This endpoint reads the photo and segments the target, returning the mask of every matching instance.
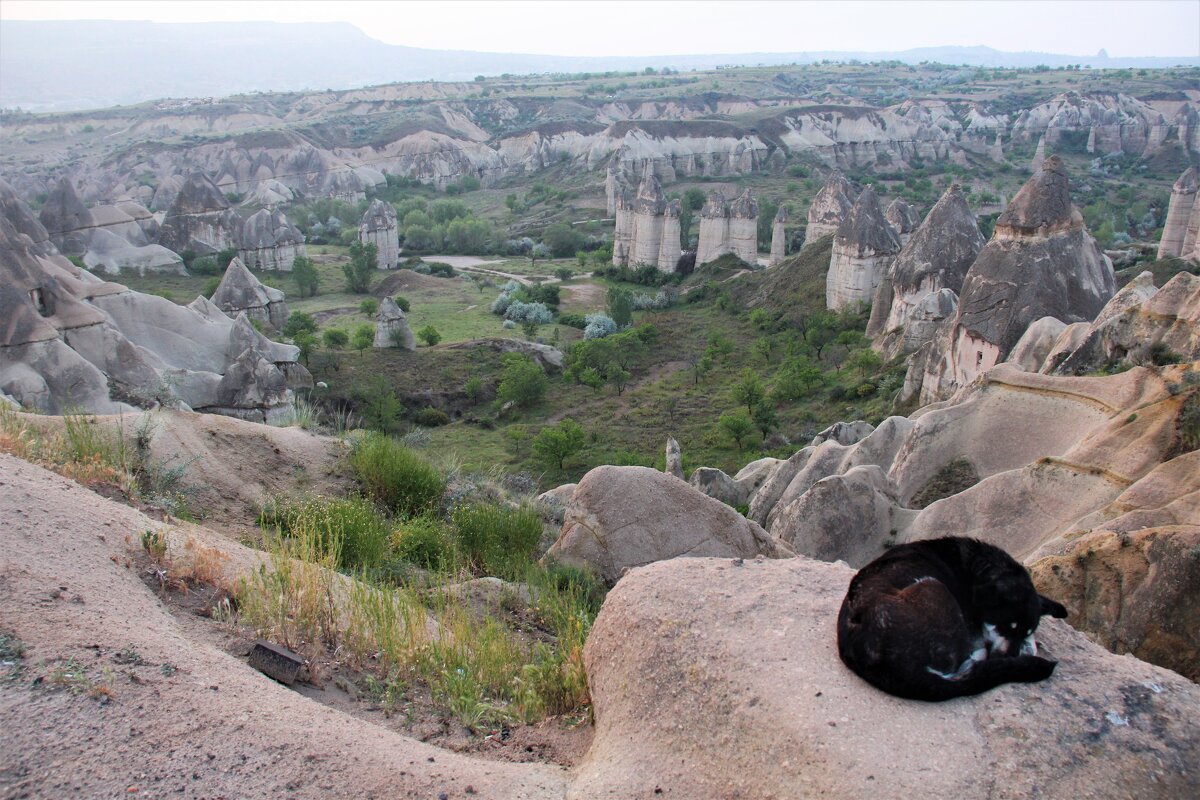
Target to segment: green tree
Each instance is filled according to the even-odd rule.
[[[522,451],[524,446],[529,440],[529,431],[526,425],[513,424],[508,426],[503,429],[502,434],[512,449],[515,456],[519,458],[522,456]]]
[[[605,374],[609,382],[611,382],[617,390],[618,396],[621,395],[629,380],[631,373],[615,362],[608,364],[605,370]]]
[[[315,320],[311,315],[301,312],[292,312],[289,316],[281,332],[285,336],[294,337],[301,332],[315,333],[317,329],[317,324]]]
[[[755,341],[754,346],[755,353],[763,357],[764,361],[769,364],[774,347],[774,341],[768,337],[761,337]]]
[[[367,316],[371,316],[377,313],[379,306],[378,301],[374,298],[366,298],[360,302],[359,307],[360,312]]]
[[[464,390],[470,400],[476,403],[482,398],[484,386],[482,379],[478,377],[471,377],[465,382]]]
[[[777,375],[772,394],[777,402],[788,402],[808,396],[823,382],[824,376],[821,370],[810,358],[801,355],[790,358],[785,362]]]
[[[751,419],[760,432],[765,440],[771,430],[777,426],[778,422],[777,416],[774,407],[766,401],[762,401],[753,408],[751,415]]]
[[[416,333],[417,337],[426,343],[427,346],[435,346],[442,338],[439,332],[431,325],[426,325]]]
[[[583,385],[592,388],[598,392],[605,382],[604,376],[596,369],[592,367],[586,367],[576,375],[577,381]]]
[[[330,328],[322,332],[322,340],[325,347],[329,349],[341,349],[347,346],[349,342],[349,335],[344,329],[338,328]]]
[[[878,369],[882,364],[882,359],[879,354],[869,348],[863,348],[852,353],[847,360],[846,365],[854,369],[858,369],[861,375],[864,379],[871,373]]]
[[[372,428],[384,432],[390,431],[397,423],[403,411],[403,405],[394,392],[383,377],[377,377],[372,383],[367,393],[366,401],[363,414],[365,419]]]
[[[313,261],[305,256],[298,256],[293,260],[292,273],[301,297],[314,296],[319,292],[320,276]]]
[[[496,395],[502,403],[513,402],[516,406],[524,408],[534,405],[542,400],[548,388],[549,381],[543,369],[526,356],[514,353],[504,355],[504,366]]]
[[[558,468],[562,471],[566,459],[576,454],[582,450],[586,441],[584,428],[572,419],[566,418],[556,426],[543,428],[532,442],[533,451],[544,460],[551,463],[557,463]]]
[[[359,351],[360,357],[366,349],[372,347],[374,340],[375,331],[372,325],[364,323],[356,327],[353,333],[351,343],[352,347]]]
[[[293,337],[293,344],[300,349],[299,356],[301,361],[308,367],[312,353],[316,350],[318,342],[314,333],[306,330],[300,330]]]
[[[765,398],[765,389],[759,376],[751,368],[746,368],[742,373],[737,383],[732,387],[731,395],[734,402],[745,405],[748,412],[752,412],[754,407]]]
[[[810,315],[805,321],[803,335],[804,340],[816,353],[818,361],[822,358],[822,350],[835,339],[838,334],[838,319],[836,314],[828,311],[822,311]]]
[[[568,223],[555,223],[548,227],[543,234],[543,242],[551,251],[555,258],[569,258],[582,249],[585,242],[585,237]]]
[[[632,295],[629,290],[619,287],[611,287],[607,294],[607,304],[609,315],[617,325],[618,330],[624,329],[632,322]]]
[[[371,278],[377,267],[377,247],[372,243],[355,242],[349,246],[350,260],[343,265],[343,270],[346,280],[346,291],[353,294],[367,294],[370,289]]]
[[[751,419],[741,410],[734,412],[727,412],[721,415],[718,421],[718,428],[734,442],[739,451],[743,449],[743,441],[755,430],[755,426]]]
[[[718,332],[712,332],[708,338],[708,346],[705,354],[715,361],[717,359],[726,360],[735,352],[735,346],[732,340]]]

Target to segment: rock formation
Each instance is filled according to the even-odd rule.
[[[709,194],[705,203],[700,212],[700,221],[696,261],[697,266],[710,262],[728,251],[729,231],[729,205],[721,191],[714,191]]]
[[[1200,205],[1195,202],[1198,186],[1200,186],[1200,171],[1195,167],[1189,167],[1174,183],[1158,252],[1158,259],[1173,256],[1200,261]]]
[[[614,172],[610,168],[609,177],[609,194],[614,220],[614,235],[613,262],[614,266],[629,266],[632,252],[634,191],[624,171],[620,170]]]
[[[940,704],[924,704],[884,695],[847,670],[836,654],[836,616],[853,570],[802,558],[743,562],[711,558],[668,561],[633,570],[609,593],[583,651],[595,717],[595,737],[567,796],[582,798],[615,797],[760,798],[822,797],[834,800],[877,797],[1120,797],[1131,791],[1163,800],[1194,795],[1200,787],[1193,765],[1200,759],[1200,689],[1180,676],[1137,660],[1112,655],[1060,620],[1044,619],[1036,634],[1042,653],[1059,662],[1055,675],[1041,684],[1009,684],[979,696]]]
[[[969,270],[963,285],[955,318],[941,328],[922,365],[916,359],[909,371],[922,370],[921,395],[922,404],[946,397],[1004,359],[1032,322],[1049,315],[1065,323],[1092,321],[1115,292],[1115,279],[1110,262],[1101,254],[1070,199],[1068,177],[1059,158],[1051,156],[1018,193],[998,219],[993,236]]]
[[[836,233],[842,222],[852,209],[856,196],[851,185],[841,172],[835,171],[827,179],[822,188],[813,199],[807,214],[807,226],[805,236],[805,243],[811,243],[824,236]]]
[[[787,205],[781,204],[778,209],[773,222],[771,252],[769,264],[773,266],[779,265],[787,257],[787,241],[786,226],[789,220],[789,214]]]
[[[902,246],[906,244],[922,221],[916,209],[901,198],[897,198],[888,204],[884,212],[885,218],[896,234]]]
[[[1184,120],[1189,110],[1195,112],[1189,103],[1182,104],[1173,124],[1167,125],[1160,112],[1147,102],[1121,93],[1081,93],[1069,91],[1022,112],[1013,125],[1013,135],[1030,142],[1036,135],[1051,146],[1058,144],[1065,135],[1088,133],[1088,151],[1104,154],[1127,153],[1138,156],[1149,155],[1164,144],[1168,138],[1177,138],[1185,150],[1195,150],[1196,146]]]
[[[252,274],[240,258],[235,257],[230,262],[218,287],[210,299],[213,305],[231,318],[235,318],[243,312],[249,317],[280,330],[286,322],[289,315],[283,292],[263,284]]]
[[[393,206],[380,199],[374,199],[364,214],[359,229],[359,240],[364,244],[375,244],[377,251],[377,266],[381,269],[394,269],[398,266],[400,249],[397,215]]]
[[[682,480],[684,479],[684,473],[682,465],[682,458],[680,446],[677,441],[673,437],[669,437],[665,447],[665,468],[664,472]]]
[[[56,247],[66,255],[81,256],[86,267],[97,272],[117,274],[123,271],[185,273],[184,266],[180,256],[164,247],[150,242],[147,232],[157,232],[157,224],[149,211],[132,202],[123,206],[109,205],[87,209],[79,198],[71,181],[63,176],[41,209],[40,220]]]
[[[869,186],[859,196],[850,212],[842,222],[834,238],[830,267],[827,277],[826,304],[829,309],[839,309],[855,303],[870,304],[874,296],[876,289],[887,274],[900,248],[900,243],[880,208],[873,189]]]
[[[658,265],[662,248],[663,230],[666,205],[659,181],[651,171],[647,171],[640,184],[633,204],[632,235],[629,261],[632,266],[647,265]]]
[[[158,243],[178,253],[190,250],[200,255],[209,255],[222,250],[236,248],[241,222],[221,191],[204,173],[196,171],[189,175],[176,196],[160,227]]]
[[[249,269],[291,271],[294,258],[306,255],[304,244],[305,237],[287,218],[280,209],[263,208],[246,219],[242,228],[239,247],[239,256]]]
[[[941,197],[899,253],[886,280],[880,286],[882,294],[877,292],[867,333],[875,342],[875,346],[889,358],[913,352],[932,339],[938,325],[955,312],[964,277],[986,243],[958,184],[953,184]]]
[[[673,200],[666,203],[664,211],[660,250],[656,265],[659,271],[669,273],[674,272],[682,252],[681,245],[681,236],[680,219],[682,211],[680,200]]]
[[[380,303],[376,323],[374,342],[374,348],[387,348],[398,347],[411,351],[416,351],[416,340],[404,312],[394,301],[390,296],[385,296]]]
[[[728,240],[726,249],[748,264],[757,266],[758,238],[758,204],[747,188],[729,204]]]
[[[568,504],[561,535],[547,553],[547,558],[590,568],[610,584],[616,582],[627,569],[655,561],[683,556],[723,556],[731,558],[752,558],[760,554],[773,558],[790,556],[788,548],[772,540],[756,523],[749,521],[728,506],[710,498],[671,475],[648,468],[603,466],[590,470],[578,484]],[[688,525],[675,524],[685,518]]]
[[[0,360],[0,394],[10,396],[23,405],[49,413],[61,413],[72,408],[94,413],[114,413],[138,405],[179,403],[196,410],[223,413],[261,421],[279,416],[293,402],[291,389],[312,381],[297,361],[298,348],[269,341],[252,328],[244,316],[232,321],[202,297],[187,307],[103,281],[71,264],[55,250],[46,232],[6,183],[0,182]]]
[[[1039,138],[1031,164],[1031,169],[1035,175],[1039,172],[1046,158],[1046,149],[1045,136]]]
[[[1004,154],[1002,138],[1002,134],[997,130],[994,142],[988,149],[988,157],[992,160],[1001,164],[1004,160]]]

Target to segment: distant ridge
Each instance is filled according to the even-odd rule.
[[[1103,51],[1092,58],[1044,53],[1008,53],[985,47],[928,47],[895,52],[810,52],[628,57],[575,57],[424,49],[381,43],[349,23],[168,23],[111,21],[0,21],[0,107],[38,112],[95,109],[172,97],[218,97],[253,91],[268,92],[351,88],[403,81],[437,80],[448,81],[470,80],[479,75],[626,70],[668,66],[681,69],[809,63],[824,60],[929,62],[982,67],[1016,67],[1082,65],[1100,68],[1200,66],[1198,56],[1110,58]]]

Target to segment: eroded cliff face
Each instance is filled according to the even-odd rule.
[[[1187,123],[1187,114],[1168,122],[1160,111],[1137,98],[1118,93],[1090,93],[1067,92],[1022,112],[1013,123],[1012,132],[1014,137],[1032,141],[1033,137],[1044,137],[1046,145],[1053,147],[1069,135],[1086,134],[1088,151],[1105,154],[1119,152],[1140,155],[1151,153],[1170,141],[1180,142],[1185,150],[1195,151],[1200,149],[1200,139]]]

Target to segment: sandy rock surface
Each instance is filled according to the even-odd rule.
[[[0,683],[0,725],[5,741],[0,750],[0,796],[9,797],[334,797],[465,797],[469,785],[480,798],[563,798],[568,775],[557,767],[481,761],[429,746],[313,702],[257,673],[236,657],[188,639],[176,620],[124,561],[129,547],[124,540],[159,525],[137,511],[110,502],[68,480],[11,457],[0,454],[0,602],[3,627],[25,643],[25,676],[21,681]],[[73,658],[91,681],[105,681],[105,668],[111,671],[112,698],[104,704],[92,697],[32,682],[67,664]],[[122,664],[116,656],[125,648],[134,648],[145,664]]]
[[[634,570],[613,589],[591,634],[585,653],[595,705],[597,736],[567,797],[789,798],[802,797],[861,798],[1188,797],[1200,792],[1200,688],[1177,675],[1129,657],[1114,656],[1057,620],[1044,621],[1038,633],[1044,651],[1060,662],[1054,677],[1037,685],[1008,685],[980,696],[935,705],[898,699],[873,689],[843,666],[836,653],[835,616],[853,572],[842,566],[800,558],[735,564],[728,559],[679,559]]]

